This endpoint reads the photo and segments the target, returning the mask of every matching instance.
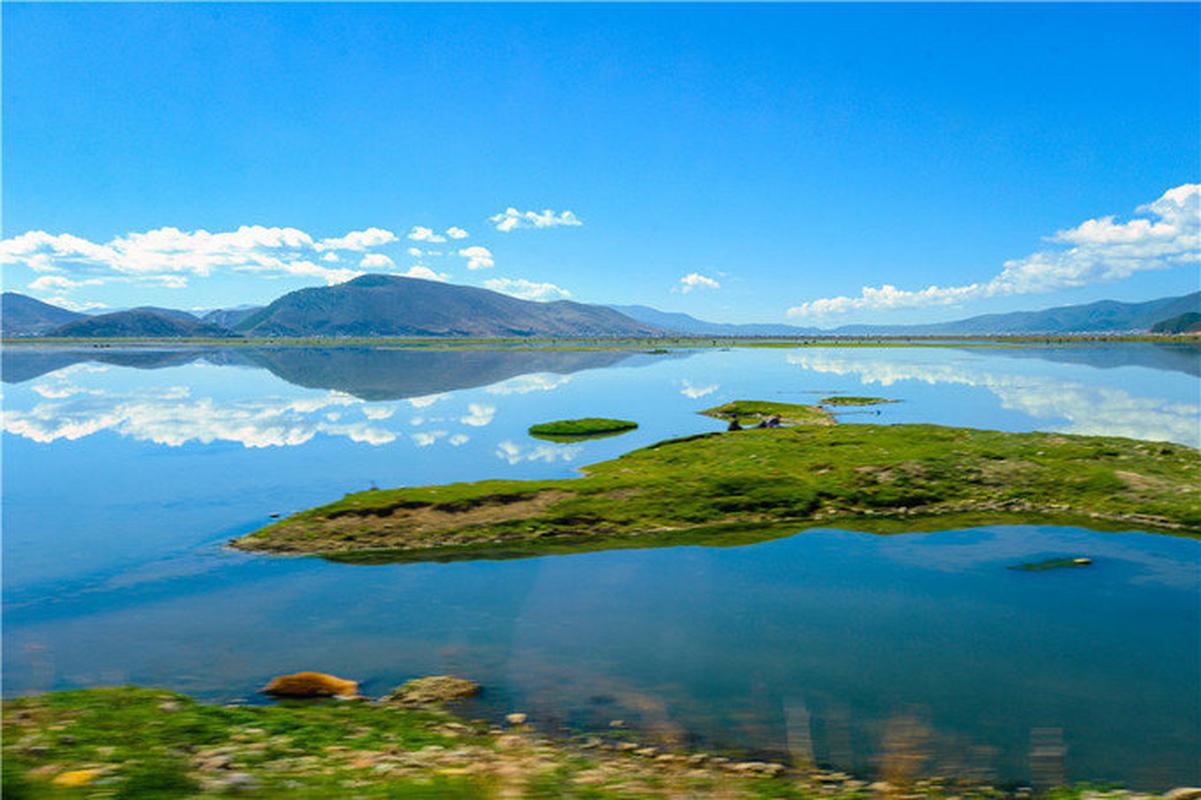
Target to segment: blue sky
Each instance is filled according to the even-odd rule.
[[[5,288],[77,305],[208,307],[267,301],[289,290],[371,271],[433,275],[536,297],[646,304],[712,319],[817,324],[924,321],[1101,299],[1140,300],[1197,289],[1197,188],[1201,175],[1201,5],[1170,5],[243,5],[5,5],[3,24],[3,274]],[[421,227],[444,242],[409,239]]]

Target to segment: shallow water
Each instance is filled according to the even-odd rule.
[[[451,672],[479,679],[487,689],[475,710],[486,716],[522,710],[547,726],[598,727],[616,718],[670,740],[804,757],[870,772],[902,747],[921,746],[932,769],[972,769],[1001,781],[1063,776],[1158,788],[1201,781],[1201,542],[1169,536],[1013,525],[886,537],[822,529],[751,546],[624,551],[501,562],[360,566],[232,553],[221,544],[266,522],[270,512],[291,512],[367,487],[504,477],[555,477],[656,440],[721,427],[693,412],[738,397],[808,402],[837,392],[886,396],[903,402],[839,414],[842,422],[931,422],[1001,429],[1102,433],[1199,445],[1198,350],[1151,345],[1009,348],[916,347],[702,350],[658,356],[631,352],[422,352],[366,349],[5,351],[4,355],[4,692],[9,695],[56,688],[125,682],[169,686],[214,700],[248,699],[274,673],[313,668],[361,679],[370,694],[422,673]],[[534,422],[581,415],[637,419],[639,431],[565,446],[531,439],[524,430]],[[1034,573],[1006,570],[1011,564],[1077,553],[1095,558],[1092,568]],[[1030,751],[1063,744],[1063,758],[1030,759]]]

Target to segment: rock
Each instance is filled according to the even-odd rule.
[[[1076,565],[1092,565],[1092,559],[1087,557],[1079,557],[1073,559],[1072,563]]]
[[[258,779],[248,773],[238,772],[232,772],[221,780],[220,784],[224,791],[236,793],[241,792],[255,792],[259,787],[259,783]]]
[[[1164,800],[1201,800],[1201,788],[1195,787],[1179,787],[1171,790],[1163,795]]]
[[[280,676],[272,679],[262,691],[267,694],[286,697],[307,697],[356,696],[358,689],[357,682],[318,672],[300,672],[295,674]]]
[[[619,719],[609,721],[609,727],[614,728],[620,728],[624,727],[625,723],[624,721]]]
[[[515,726],[525,724],[528,718],[526,714],[522,713],[510,713],[505,718],[508,724]]]
[[[54,778],[52,783],[57,786],[70,788],[85,786],[91,783],[101,774],[101,770],[91,769],[77,769],[63,772]]]
[[[480,692],[480,685],[472,680],[446,675],[423,677],[411,680],[393,690],[385,699],[386,701],[412,705],[437,705],[474,696]]]

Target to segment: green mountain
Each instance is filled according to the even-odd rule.
[[[4,336],[33,336],[42,335],[61,325],[86,317],[86,315],[43,302],[31,297],[13,292],[4,292],[0,298],[0,332]]]
[[[45,334],[52,337],[92,338],[227,338],[238,336],[228,329],[204,322],[187,313],[146,307],[82,318],[57,327]]]
[[[1162,333],[1173,334],[1201,332],[1201,313],[1194,311],[1189,311],[1160,321],[1152,326],[1151,331],[1155,333]]]
[[[419,279],[376,274],[363,276],[340,285],[298,290],[285,295],[242,321],[234,329],[249,336],[453,336],[496,337],[519,336],[601,337],[649,336],[661,333],[657,328],[637,321],[606,307],[565,301],[531,302],[488,290]]]

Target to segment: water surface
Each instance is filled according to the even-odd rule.
[[[248,699],[274,673],[316,668],[359,679],[374,694],[417,674],[453,671],[484,683],[479,714],[524,710],[548,727],[591,728],[619,719],[668,740],[805,757],[870,773],[898,742],[925,740],[932,768],[970,769],[1001,780],[1030,780],[1032,744],[1063,743],[1063,776],[1158,788],[1201,781],[1201,582],[1197,540],[1041,526],[1004,526],[886,537],[824,529],[746,547],[622,551],[502,562],[361,566],[233,553],[223,542],[263,525],[271,512],[293,512],[362,488],[495,477],[555,477],[663,438],[721,427],[695,411],[739,397],[807,402],[835,393],[882,395],[903,402],[838,414],[841,422],[930,422],[1000,429],[1098,433],[1199,444],[1197,350],[1125,345],[1083,348],[825,348],[705,350],[656,355],[628,351],[466,352],[300,348],[208,350],[7,350],[4,354],[4,692],[10,695],[55,688],[129,682],[173,687],[212,700]],[[623,436],[566,445],[532,440],[524,431],[534,422],[585,415],[637,419],[641,428]],[[1073,553],[1093,556],[1093,568],[1032,574],[1007,570],[1014,563]]]

